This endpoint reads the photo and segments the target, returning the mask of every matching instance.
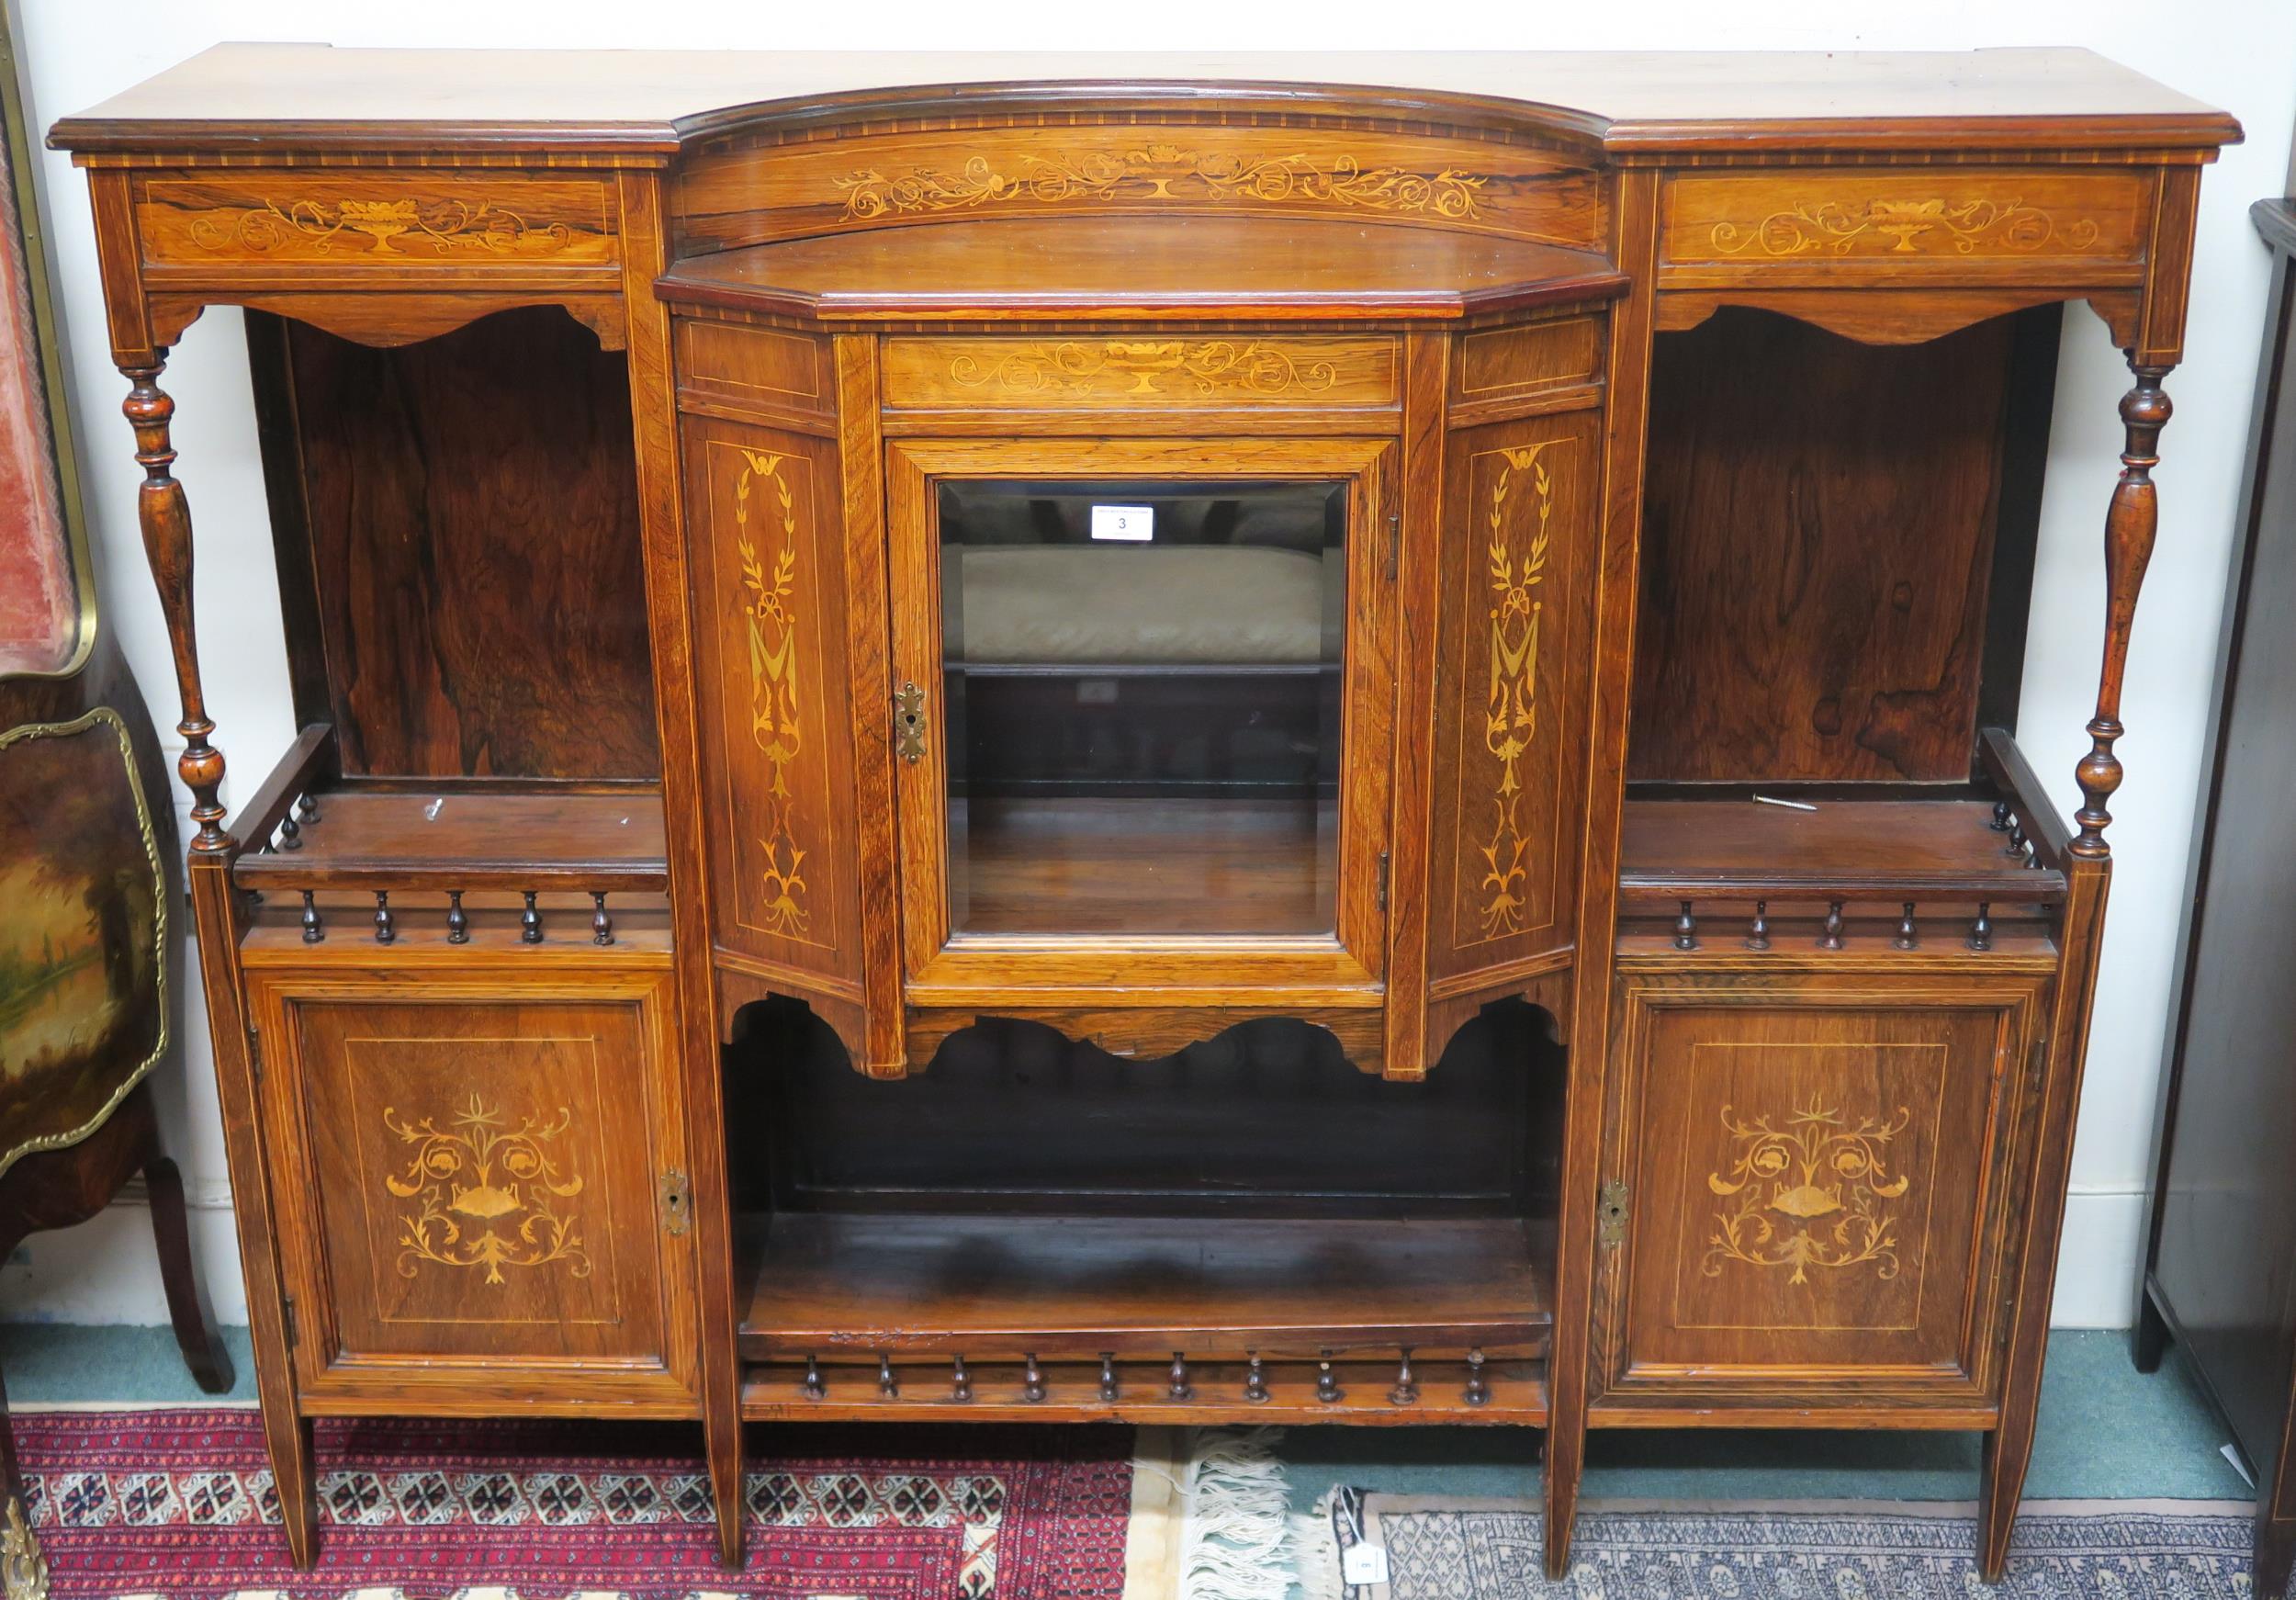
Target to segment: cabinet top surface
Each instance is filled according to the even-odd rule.
[[[2086,50],[2017,48],[1959,52],[1329,52],[1222,53],[884,52],[400,50],[293,44],[220,44],[57,126],[52,142],[83,151],[358,143],[360,130],[422,125],[443,146],[464,139],[659,151],[753,120],[815,119],[938,99],[962,85],[987,100],[1311,103],[1322,96],[1384,99],[1402,107],[1448,101],[1466,116],[1526,111],[1560,131],[1613,148],[1790,147],[1834,144],[2214,146],[2240,137],[2232,118]]]

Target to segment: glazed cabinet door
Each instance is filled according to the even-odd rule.
[[[696,1341],[683,1138],[671,1060],[673,993],[667,963],[557,959],[537,952],[508,972],[262,968],[251,974],[270,1174],[291,1291],[298,1385],[309,1410],[576,1411],[597,1405],[674,1415],[691,1412]]]
[[[1382,439],[1022,439],[895,440],[887,468],[905,963],[911,1004],[930,1006],[1106,1004],[1113,988],[1153,987],[1163,1004],[1374,1005],[1384,958],[1383,884],[1391,720],[1391,499],[1395,445]]]
[[[1831,968],[1797,974],[1706,969],[1629,974],[1624,980],[1615,1058],[1623,1067],[1607,1144],[1602,1203],[1600,1385],[1615,1402],[1775,1398],[1781,1408],[1986,1407],[1997,1393],[1999,1297],[2008,1220],[2024,1210],[2018,1192],[2039,1061],[2042,976],[1971,974],[1945,976]]]

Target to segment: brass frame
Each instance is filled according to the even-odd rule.
[[[152,815],[139,773],[129,730],[118,713],[108,705],[100,705],[66,723],[28,723],[0,732],[0,753],[18,743],[40,737],[70,737],[89,731],[99,724],[108,725],[115,736],[137,816],[140,837],[151,868],[154,888],[154,966],[158,1027],[152,1052],[118,1085],[115,1092],[96,1114],[74,1130],[35,1136],[0,1151],[0,1177],[25,1155],[71,1146],[94,1134],[166,1054],[171,1046],[168,966],[171,928],[168,905],[173,894],[158,848]]]

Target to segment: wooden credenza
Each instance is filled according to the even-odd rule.
[[[430,53],[225,46],[53,130],[91,178],[114,347],[146,477],[140,509],[181,676],[192,882],[267,1425],[291,1544],[312,1553],[311,1416],[522,1411],[701,1419],[727,1560],[738,1560],[742,1418],[1512,1423],[1546,1429],[1547,1562],[1562,1572],[1588,1426],[1933,1426],[1986,1434],[1981,1566],[1998,1576],[2029,1454],[2105,891],[2123,652],[2155,520],[2149,472],[2181,340],[2199,176],[2234,123],[2091,55],[1392,58],[1402,88],[1298,84],[1286,64],[1120,60],[1121,78],[962,85],[957,58]],[[192,536],[160,379],[167,348],[213,303],[248,317],[300,738],[231,809],[192,637]],[[2109,647],[2070,822],[2012,741],[2061,303],[2092,304],[2135,369],[2108,526]]]

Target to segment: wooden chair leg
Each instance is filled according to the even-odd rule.
[[[179,1170],[171,1157],[155,1152],[141,1169],[146,1183],[163,1287],[174,1335],[186,1364],[201,1389],[209,1394],[229,1392],[236,1377],[229,1354],[221,1342],[209,1299],[192,1256],[184,1187]]]

